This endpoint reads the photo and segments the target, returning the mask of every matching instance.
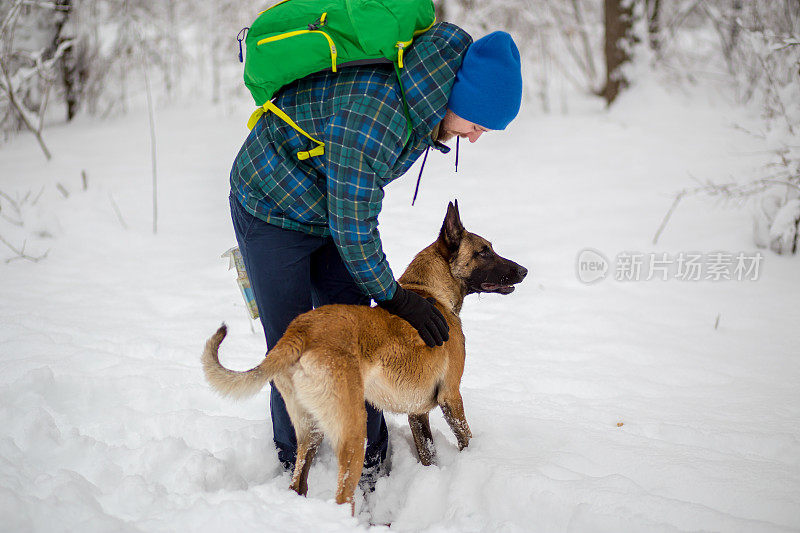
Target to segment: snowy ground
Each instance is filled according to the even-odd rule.
[[[575,259],[588,246],[612,258],[621,252],[754,252],[748,212],[686,199],[655,246],[650,243],[674,192],[698,179],[745,178],[765,163],[767,145],[732,127],[749,120],[711,97],[667,97],[653,87],[634,91],[610,114],[591,104],[565,115],[523,115],[507,133],[489,133],[476,145],[462,144],[459,173],[452,173],[452,156],[430,156],[416,207],[410,206],[417,169],[388,188],[381,223],[385,249],[398,276],[413,255],[437,235],[448,199],[458,198],[465,226],[493,241],[497,251],[532,270],[512,296],[469,296],[463,310],[468,356],[461,392],[475,439],[461,454],[438,411],[431,415],[439,463],[426,469],[416,462],[405,417],[389,415],[392,471],[367,502],[360,498],[356,517],[332,503],[336,460],[325,446],[311,471],[308,499],[290,492],[272,447],[265,395],[236,404],[216,397],[204,382],[198,359],[204,341],[224,319],[232,330],[223,347],[223,361],[234,368],[250,368],[263,356],[263,335],[251,331],[234,279],[219,255],[235,242],[227,209],[227,170],[245,134],[246,105],[233,112],[204,106],[159,112],[159,234],[151,235],[149,144],[145,114],[50,129],[47,136],[56,159],[46,164],[32,139],[24,135],[0,150],[0,190],[12,196],[42,195],[24,202],[22,229],[0,220],[3,237],[18,244],[28,236],[27,253],[50,252],[42,262],[15,261],[0,267],[0,531],[350,531],[391,522],[391,531],[780,531],[800,529],[800,385],[798,260],[765,252],[758,281],[604,281],[589,286],[577,281]],[[88,190],[81,190],[80,171],[87,170]],[[118,206],[128,230],[116,216],[110,194]],[[71,193],[66,199],[54,188],[58,182]]]

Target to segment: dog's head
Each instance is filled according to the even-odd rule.
[[[465,230],[460,219],[457,202],[449,203],[446,216],[442,226],[438,240],[441,248],[448,260],[453,277],[465,284],[468,294],[477,293],[490,293],[509,294],[514,291],[514,285],[521,282],[529,271],[524,267],[495,253],[490,242],[478,235]]]

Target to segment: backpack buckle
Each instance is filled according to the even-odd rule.
[[[317,31],[320,27],[325,25],[327,16],[327,11],[320,16],[317,20],[310,24],[308,24],[308,30],[311,31]]]

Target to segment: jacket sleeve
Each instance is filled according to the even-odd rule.
[[[327,200],[328,222],[332,237],[348,270],[363,292],[377,301],[391,299],[395,290],[394,277],[383,251],[378,230],[378,215],[381,209],[383,197],[383,185],[393,162],[399,155],[403,147],[402,135],[405,131],[405,116],[398,109],[394,92],[389,88],[384,93],[361,97],[337,112],[327,127],[325,149],[327,157]]]

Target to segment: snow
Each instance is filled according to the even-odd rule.
[[[204,381],[199,359],[204,342],[224,320],[231,330],[220,352],[223,363],[238,370],[253,367],[264,354],[260,327],[253,332],[233,274],[219,256],[235,242],[227,208],[227,172],[246,132],[247,106],[158,109],[159,233],[152,236],[148,122],[144,112],[104,122],[88,119],[45,130],[55,160],[46,164],[33,138],[24,135],[0,150],[0,190],[17,199],[44,190],[37,202],[24,201],[21,228],[0,220],[0,235],[18,245],[27,237],[26,254],[49,253],[40,263],[17,260],[0,266],[0,522],[4,531],[386,531],[389,522],[393,531],[787,531],[800,529],[800,393],[798,259],[766,251],[757,281],[615,281],[612,276],[588,286],[577,279],[575,262],[581,250],[591,248],[611,258],[622,252],[754,252],[749,211],[719,207],[705,199],[685,198],[655,245],[650,242],[676,192],[699,179],[749,178],[767,163],[769,144],[741,131],[753,117],[700,90],[671,96],[655,85],[641,84],[607,113],[597,102],[583,102],[567,115],[539,115],[528,109],[506,132],[486,134],[477,144],[462,143],[458,174],[452,173],[453,155],[428,158],[416,206],[410,207],[417,169],[388,187],[380,224],[384,246],[396,274],[437,235],[448,201],[457,198],[465,227],[491,240],[498,252],[532,271],[512,295],[469,296],[462,311],[468,355],[461,391],[474,439],[462,453],[438,410],[431,415],[438,464],[427,468],[418,463],[405,416],[389,415],[392,469],[368,498],[357,495],[356,517],[333,503],[337,461],[325,443],[310,472],[308,499],[291,492],[272,445],[266,393],[238,403],[216,397]],[[109,197],[117,204],[128,229],[122,226]],[[88,190],[82,190],[80,171],[87,170]],[[70,192],[66,199],[54,188],[59,182]]]

